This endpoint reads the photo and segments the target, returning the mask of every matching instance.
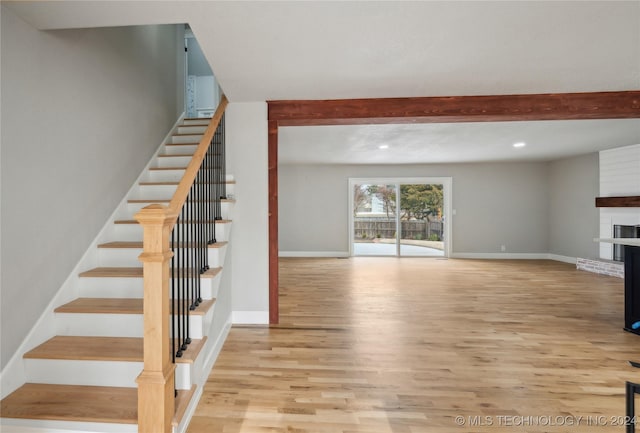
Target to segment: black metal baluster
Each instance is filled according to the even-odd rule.
[[[199,229],[198,236],[199,236],[198,243],[198,252],[199,263],[198,265],[199,273],[202,274],[208,270],[207,244],[206,243],[206,226],[204,222],[206,217],[205,212],[205,205],[204,186],[202,182],[204,178],[204,170],[201,165],[200,171],[199,169],[197,176],[198,181],[197,185],[199,201],[198,202],[198,213],[200,222],[198,224]],[[195,304],[198,305],[202,302],[201,291],[202,280],[198,277],[195,296]]]
[[[182,208],[174,230],[178,230],[178,246],[179,256],[177,262],[178,266],[176,271],[178,274],[178,297],[174,301],[177,305],[178,313],[177,317],[178,329],[177,337],[178,339],[177,343],[179,348],[176,353],[176,357],[182,357],[183,345],[183,328],[182,324],[183,308],[183,302],[182,304],[184,285],[184,274],[183,270],[184,266],[184,226],[183,222],[184,218],[184,206]]]
[[[220,156],[221,170],[221,192],[220,199],[227,199],[226,190],[226,160],[225,129],[225,114],[223,113],[220,123],[218,127],[220,130],[220,150],[221,158]]]
[[[222,219],[220,198],[221,199],[222,186],[221,171],[220,169],[221,165],[221,145],[220,147],[221,139],[220,126],[217,127],[215,134],[215,154],[216,158],[214,170],[216,181],[215,209],[215,220],[220,220]]]
[[[171,306],[171,335],[170,333],[172,352],[172,362],[175,363],[176,353],[176,307],[175,303],[176,295],[176,247],[175,249],[176,241],[176,228],[175,226],[171,233],[171,249],[173,253],[170,264],[171,268],[171,300],[170,298]]]
[[[212,227],[213,234],[210,243],[217,243],[216,233],[215,214],[215,199],[217,190],[216,189],[215,178],[214,174],[212,170],[215,165],[215,132],[212,137],[210,145],[209,164],[208,177],[209,175],[209,192],[208,197],[210,201],[209,206],[210,213],[209,220]]]
[[[184,310],[183,323],[184,331],[183,350],[187,350],[187,345],[191,342],[189,330],[189,313],[190,309],[189,300],[189,296],[191,283],[190,272],[190,264],[189,243],[193,242],[193,238],[190,234],[190,227],[192,218],[191,209],[191,205],[192,197],[190,192],[187,197],[187,201],[185,205],[186,213],[184,224],[185,228],[185,238],[189,240],[186,246],[185,244],[185,260],[184,267],[182,271],[185,276],[185,289],[183,299],[183,312]]]
[[[171,235],[171,248],[173,255],[171,262],[171,315],[172,358],[175,363],[175,358],[181,357],[191,341],[190,336],[189,312],[194,309],[202,302],[201,291],[201,277],[209,268],[208,258],[209,250],[208,245],[216,242],[216,220],[222,220],[221,201],[226,198],[226,174],[224,132],[224,114],[213,135],[207,151],[178,217]]]
[[[195,185],[192,185],[190,191],[191,200],[190,201],[190,206],[191,220],[189,225],[190,229],[191,248],[189,248],[189,255],[190,259],[189,266],[190,281],[189,304],[189,310],[195,310],[195,298],[194,294],[196,289],[196,281],[199,276],[199,271],[197,268],[197,244],[198,240],[197,235],[197,217]]]

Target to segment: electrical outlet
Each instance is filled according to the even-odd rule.
[[[506,247],[505,245],[501,245],[501,251],[504,252],[506,251]]]

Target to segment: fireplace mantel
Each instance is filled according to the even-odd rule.
[[[640,207],[640,196],[620,196],[618,197],[596,197],[595,202],[597,208],[608,207]]]
[[[599,242],[616,244],[634,246],[640,247],[640,239],[632,238],[593,238],[594,242]]]

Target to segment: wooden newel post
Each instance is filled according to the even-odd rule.
[[[172,227],[178,215],[165,206],[151,205],[143,209],[134,216],[143,228],[143,251],[138,259],[143,263],[144,285],[144,369],[137,379],[138,387],[138,433],[171,433],[175,402],[175,367],[171,358],[169,327],[170,304],[169,287],[170,270],[168,265],[172,255],[170,247],[170,235]]]

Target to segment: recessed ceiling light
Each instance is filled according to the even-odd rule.
[[[516,142],[518,143],[514,143],[513,146],[515,148],[521,148],[526,146],[526,143],[524,142]]]
[[[387,145],[381,145],[380,144],[379,149],[387,149],[390,147]]]

